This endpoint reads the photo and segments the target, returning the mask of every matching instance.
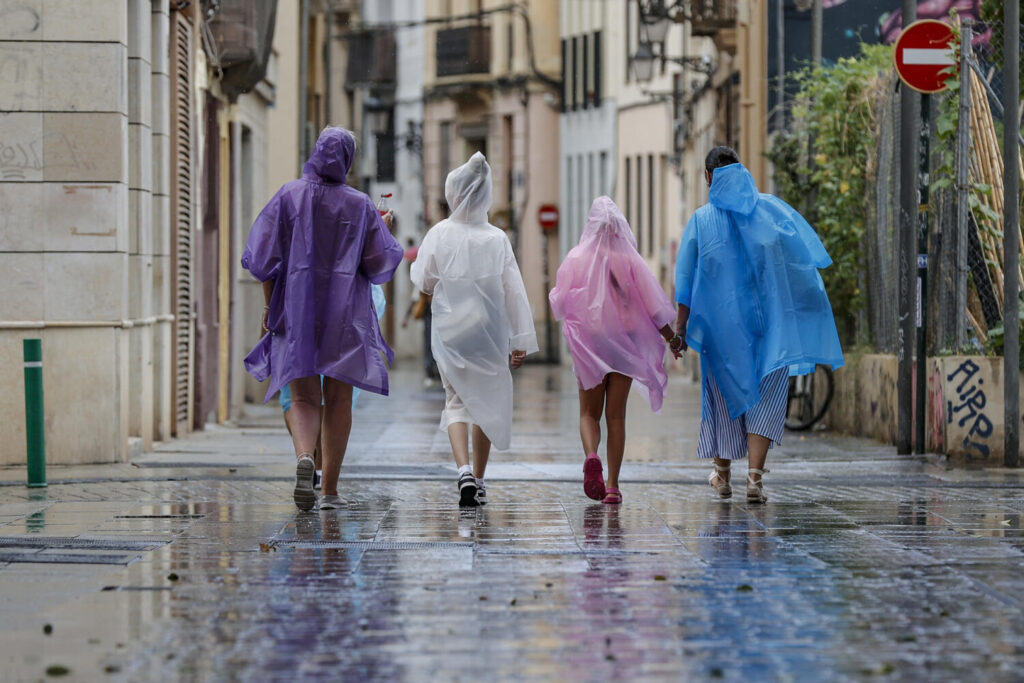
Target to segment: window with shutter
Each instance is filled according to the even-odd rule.
[[[193,116],[194,112],[192,71],[193,31],[191,19],[179,11],[172,14],[170,47],[172,124],[171,129],[171,188],[172,268],[174,283],[172,294],[172,310],[175,316],[173,332],[174,430],[176,436],[186,433],[190,430],[193,401],[192,366],[194,339],[192,313],[192,248],[194,213],[193,182]]]

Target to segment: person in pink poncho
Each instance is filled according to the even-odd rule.
[[[632,230],[620,210],[610,198],[604,196],[594,199],[580,243],[569,252],[557,272],[556,287],[548,294],[554,316],[561,321],[579,387],[581,440],[586,456],[584,463],[584,490],[587,496],[607,504],[620,504],[623,500],[617,484],[625,445],[625,417],[628,394],[631,384],[641,392],[654,412],[659,412],[666,392],[667,376],[663,364],[665,347],[658,334],[677,352],[681,345],[670,325],[676,316],[671,302],[638,252]],[[608,428],[608,477],[606,485],[597,451],[601,436],[600,420],[603,411]]]

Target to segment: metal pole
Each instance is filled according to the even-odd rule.
[[[970,138],[971,80],[971,61],[972,27],[964,23],[961,30],[960,86],[957,136],[956,167],[957,210],[956,221],[956,260],[954,294],[955,328],[954,344],[957,351],[964,348],[967,342],[966,325],[968,260],[967,262],[968,238]]]
[[[913,364],[910,344],[915,332],[915,319],[914,315],[915,289],[912,278],[916,264],[915,234],[918,202],[916,178],[918,157],[918,127],[920,122],[919,109],[920,99],[917,92],[901,83],[900,136],[901,153],[900,172],[899,272],[898,376],[897,381],[898,406],[897,425],[897,449],[899,454],[911,454],[911,427],[913,404],[912,390]],[[916,19],[916,0],[903,0],[902,15],[904,28]]]
[[[27,486],[33,488],[46,486],[45,461],[45,425],[41,339],[24,339],[23,343],[27,461]]]
[[[822,0],[814,0],[812,8],[811,23],[812,32],[811,41],[811,53],[812,63],[816,65],[820,65],[822,61],[823,21],[823,7]]]
[[[775,128],[776,132],[782,132],[785,127],[785,112],[784,108],[785,96],[785,14],[784,9],[786,0],[776,0],[776,66],[777,70]]]
[[[925,93],[921,98],[921,123],[920,162],[918,179],[920,200],[917,216],[917,282],[916,303],[917,345],[915,382],[916,386],[915,419],[916,453],[925,453],[925,413],[927,394],[926,380],[927,372],[926,332],[927,328],[927,307],[929,220],[928,206],[929,200],[930,150],[930,110],[931,96]]]
[[[1020,123],[1019,112],[1020,7],[1019,0],[1004,0],[1004,178],[1004,331],[1004,462],[1006,466],[1017,467],[1019,459],[1019,435],[1021,415],[1019,401],[1019,259],[1019,172],[1018,168]]]

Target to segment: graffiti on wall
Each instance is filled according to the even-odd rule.
[[[977,375],[981,369],[972,359],[966,359],[950,374],[946,378],[947,382],[955,386],[956,400],[947,400],[947,423],[952,423],[955,419],[960,428],[970,425],[963,442],[964,452],[969,463],[977,454],[983,459],[988,457],[990,450],[987,440],[993,434],[994,426],[991,420],[986,414],[985,409],[988,402],[984,389],[984,380]]]

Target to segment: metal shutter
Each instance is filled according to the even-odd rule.
[[[192,368],[194,340],[192,305],[192,249],[194,214],[193,179],[193,114],[193,28],[191,19],[181,12],[174,12],[172,16],[170,41],[172,126],[171,135],[171,187],[172,269],[174,280],[172,307],[175,318],[173,333],[174,433],[176,437],[191,430],[194,392]]]

